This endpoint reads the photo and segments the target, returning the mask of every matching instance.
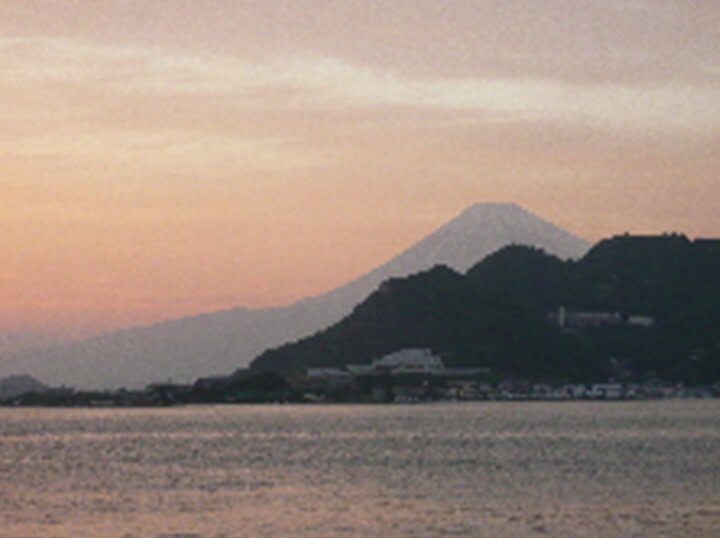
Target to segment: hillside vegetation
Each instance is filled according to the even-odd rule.
[[[301,372],[309,367],[334,366],[366,362],[404,347],[427,347],[442,355],[448,366],[488,367],[498,374],[540,379],[590,380],[605,377],[644,379],[650,377],[696,383],[720,380],[720,240],[695,240],[676,234],[660,236],[618,236],[600,242],[578,261],[564,261],[534,247],[508,246],[492,254],[463,274],[442,266],[404,278],[388,280],[340,322],[308,338],[267,351],[253,361],[251,371]],[[560,326],[557,313],[561,307],[568,313],[604,313],[616,315],[614,323]],[[646,323],[630,323],[637,315]]]

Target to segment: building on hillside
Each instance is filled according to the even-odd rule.
[[[636,315],[632,315],[627,318],[627,324],[631,325],[643,327],[649,327],[653,326],[655,322],[654,318],[650,316]]]
[[[307,371],[307,377],[311,379],[326,378],[346,378],[351,376],[351,373],[348,371],[340,368],[326,367],[322,367],[318,368],[309,368]]]
[[[402,349],[374,360],[370,365],[348,365],[347,368],[351,373],[358,375],[363,375],[385,373],[396,375],[401,374],[420,374],[433,375],[441,372],[446,369],[442,360],[439,356],[433,354],[430,349],[420,348],[409,348]]]
[[[434,354],[431,349],[421,348],[405,348],[376,359],[369,364],[350,364],[342,368],[332,368],[328,367],[312,368],[307,370],[307,380],[337,380],[365,376],[392,375],[411,375],[442,376],[454,378],[470,377],[490,373],[489,368],[447,368],[440,356]]]
[[[564,306],[560,306],[557,311],[550,312],[547,316],[548,320],[564,329],[575,329],[592,328],[612,326],[629,325],[641,327],[651,327],[655,322],[654,318],[650,316],[637,314],[626,316],[619,312],[595,311],[569,311]]]
[[[430,374],[445,369],[443,361],[439,356],[434,355],[430,349],[411,348],[409,349],[402,349],[393,353],[386,355],[372,362],[375,368],[383,370],[389,369],[393,374],[404,373],[421,373]]]

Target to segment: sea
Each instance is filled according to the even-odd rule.
[[[189,538],[212,537],[552,537],[720,537],[720,399],[617,402],[480,402],[391,405],[241,405],[152,408],[0,408],[0,537],[118,537]]]

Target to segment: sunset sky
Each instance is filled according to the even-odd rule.
[[[510,201],[590,241],[616,233],[681,231],[691,236],[720,236],[720,3],[707,0],[402,0],[378,2],[369,0],[116,0],[0,0],[0,218],[0,334],[41,333],[73,337],[235,306],[260,307],[284,304],[331,289],[378,266],[476,202]]]

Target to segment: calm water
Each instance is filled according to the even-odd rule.
[[[486,403],[403,406],[231,406],[128,410],[0,409],[0,537],[120,537],[349,536],[387,537],[484,536],[720,536],[720,400],[612,403]]]

